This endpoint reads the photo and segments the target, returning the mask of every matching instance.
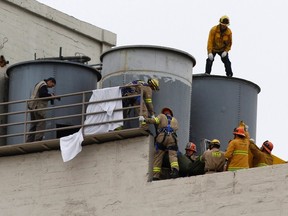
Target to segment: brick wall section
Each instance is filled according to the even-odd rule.
[[[73,56],[77,53],[81,53],[91,58],[90,64],[99,63],[102,52],[107,50],[116,45],[116,34],[111,32],[94,26],[85,22],[78,20],[73,17],[58,11],[34,0],[0,0],[0,26],[1,30],[0,35],[0,45],[2,45],[4,37],[8,39],[4,46],[0,51],[0,53],[6,57],[6,59],[10,61],[10,65],[21,61],[34,60],[34,54],[36,54],[36,58],[58,57],[60,47],[62,47],[62,56]]]
[[[0,203],[1,215],[10,216],[39,216],[54,215],[69,216],[73,215],[90,216],[145,216],[149,215],[162,216],[178,215],[183,216],[237,215],[254,216],[288,216],[288,182],[287,165],[280,165],[262,168],[257,168],[235,172],[228,172],[154,182],[149,182],[149,169],[151,172],[151,156],[153,137],[138,137],[136,138],[106,143],[99,145],[85,146],[80,154],[69,162],[63,163],[60,152],[55,151],[0,158],[0,190],[1,196]]]

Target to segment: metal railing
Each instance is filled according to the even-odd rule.
[[[19,143],[26,143],[26,137],[30,134],[35,134],[41,132],[53,134],[48,139],[61,138],[54,134],[61,131],[74,130],[86,127],[119,122],[129,122],[133,121],[138,123],[135,127],[140,127],[139,118],[138,114],[142,115],[143,97],[143,92],[141,88],[141,92],[136,94],[109,99],[89,102],[89,99],[93,91],[86,91],[73,93],[54,96],[45,98],[45,100],[53,101],[57,99],[61,98],[61,102],[52,105],[42,109],[34,109],[32,110],[28,109],[28,102],[32,101],[43,100],[43,98],[13,101],[0,103],[0,106],[6,111],[0,114],[1,123],[0,126],[0,141],[5,142],[4,146],[9,143],[8,139],[18,137],[23,137],[17,139]],[[97,115],[107,113],[104,111],[86,113],[86,108],[91,104],[96,104],[114,101],[121,100],[123,105],[123,100],[128,100],[136,97],[140,97],[141,101],[139,105],[132,105],[116,109],[112,112],[121,112],[126,113],[129,111],[133,110],[134,116],[123,114],[123,119],[112,120],[112,121],[95,122],[88,124],[84,124],[86,117],[90,115]],[[30,132],[29,131],[31,123],[40,122],[44,120],[46,125],[53,125],[56,127]],[[46,118],[42,120],[36,120],[32,121],[30,118],[30,112],[43,111],[48,114]],[[73,122],[80,122],[75,124],[67,124],[57,128],[55,122],[62,120]],[[62,113],[66,110],[68,110],[66,115],[58,115],[54,112]],[[74,100],[74,103],[66,103],[70,100]],[[140,109],[137,115],[134,115],[137,113],[136,109]],[[120,88],[125,88],[128,86],[122,86]]]

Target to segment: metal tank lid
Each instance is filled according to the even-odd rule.
[[[176,52],[190,58],[191,59],[193,63],[193,68],[196,64],[196,59],[190,54],[184,51],[173,48],[161,46],[149,45],[128,45],[126,46],[122,46],[114,47],[109,50],[105,51],[100,57],[100,61],[102,62],[104,56],[109,53],[119,50],[130,49],[157,49],[165,51],[169,51]]]
[[[235,77],[231,77],[216,75],[197,74],[193,74],[192,77],[192,79],[204,79],[202,80],[208,79],[206,80],[211,79],[215,80],[216,79],[223,80],[238,81],[243,82],[254,87],[257,91],[259,94],[261,90],[261,89],[258,85],[250,81],[240,78]]]
[[[12,65],[7,68],[7,75],[9,76],[10,71],[14,68],[20,66],[34,64],[66,64],[73,65],[79,67],[84,67],[91,71],[92,72],[96,74],[97,78],[97,82],[99,82],[101,80],[102,76],[100,72],[91,66],[81,63],[74,62],[70,61],[56,60],[30,60],[32,61],[27,61],[16,63]]]

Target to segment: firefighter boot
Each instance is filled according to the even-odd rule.
[[[161,179],[157,177],[153,177],[152,181],[157,181]]]
[[[174,179],[179,177],[179,171],[175,168],[173,168],[170,175],[172,179],[173,178]]]

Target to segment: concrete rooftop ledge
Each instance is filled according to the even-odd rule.
[[[52,150],[59,150],[60,148],[60,139],[52,139],[50,140],[45,140],[36,142],[26,143],[14,144],[12,145],[0,146],[0,157],[11,156],[25,154],[40,152]],[[126,139],[141,136],[148,136],[149,134],[148,132],[140,128],[131,128],[133,129],[128,129],[116,131],[112,131],[107,133],[98,134],[85,136],[82,145],[100,144],[111,141],[114,141]]]

